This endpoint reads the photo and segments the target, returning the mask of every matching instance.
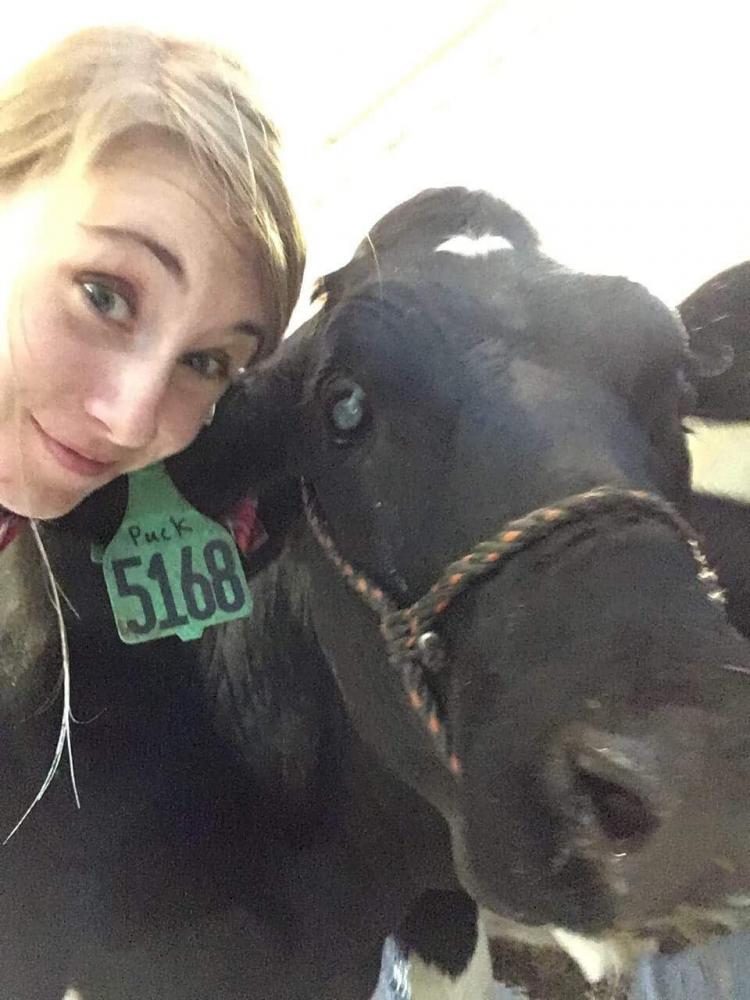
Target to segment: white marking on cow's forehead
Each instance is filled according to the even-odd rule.
[[[435,252],[446,252],[468,257],[485,256],[494,251],[513,249],[512,244],[504,236],[488,233],[480,235],[476,235],[469,233],[462,233],[452,236],[436,247]]]

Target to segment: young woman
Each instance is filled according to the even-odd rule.
[[[139,29],[93,28],[69,37],[31,64],[0,92],[0,495],[6,538],[21,518],[58,518],[108,481],[182,450],[199,434],[231,380],[274,350],[299,293],[305,255],[299,229],[279,168],[276,130],[254,103],[248,80],[235,60],[207,46],[161,37]]]

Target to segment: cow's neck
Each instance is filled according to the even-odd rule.
[[[456,790],[455,778],[446,767],[423,724],[408,704],[400,677],[389,664],[377,619],[369,608],[362,603],[328,562],[314,539],[306,537],[299,553],[300,560],[309,578],[309,601],[311,622],[323,653],[332,670],[351,721],[364,743],[372,747],[381,766],[392,773],[444,815],[452,814]]]

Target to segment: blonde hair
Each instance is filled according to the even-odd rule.
[[[263,346],[264,355],[275,347],[288,323],[299,294],[304,267],[304,248],[299,225],[280,169],[278,131],[255,104],[249,79],[238,62],[229,54],[208,45],[154,34],[142,28],[96,27],[73,34],[48,50],[0,89],[0,189],[11,189],[34,177],[58,171],[72,161],[91,166],[114,142],[143,127],[160,129],[186,145],[203,179],[227,206],[227,216],[244,244],[251,243],[257,253],[272,323],[271,341]]]

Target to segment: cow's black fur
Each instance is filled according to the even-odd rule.
[[[172,463],[173,475],[197,505],[217,514],[255,483],[272,540],[254,577],[255,619],[210,633],[202,643],[125,650],[105,625],[100,580],[81,569],[81,535],[107,535],[122,510],[114,492],[95,497],[47,539],[73,604],[86,609],[83,621],[72,619],[75,746],[84,811],[76,814],[62,778],[5,851],[9,903],[0,919],[9,960],[0,967],[0,996],[56,1000],[71,981],[101,1000],[237,998],[367,997],[375,983],[381,939],[400,926],[402,939],[454,972],[475,941],[470,896],[518,921],[600,933],[615,920],[649,921],[696,888],[698,904],[718,906],[743,876],[715,873],[705,886],[699,854],[704,833],[742,874],[746,860],[731,821],[697,814],[697,803],[720,811],[742,775],[741,735],[750,691],[741,674],[721,671],[721,663],[748,665],[749,654],[699,588],[687,549],[669,530],[645,524],[569,546],[564,532],[540,552],[521,555],[496,578],[460,599],[443,625],[452,665],[436,691],[453,722],[466,776],[459,787],[440,764],[387,666],[373,618],[333,573],[301,519],[297,479],[313,481],[341,549],[404,603],[419,595],[448,563],[515,515],[601,483],[648,488],[686,507],[689,469],[680,425],[692,359],[684,331],[666,308],[629,281],[570,274],[539,254],[534,234],[521,217],[490,197],[454,190],[427,194],[384,218],[348,266],[322,284],[323,313],[287,344],[280,360],[229,397],[199,444]],[[612,890],[609,835],[593,821],[592,848],[580,846],[584,817],[602,791],[595,781],[581,792],[563,751],[583,723],[626,743],[656,782],[678,795],[680,823],[661,838],[645,820],[628,829],[627,894]],[[33,714],[55,683],[54,624],[39,603],[43,582],[28,576],[27,539],[4,557],[3,568],[35,619],[21,654],[13,646],[12,674],[24,681],[5,703],[8,773],[0,816],[9,828],[33,793],[55,735],[57,713]],[[343,442],[329,424],[330,404],[354,382],[365,386],[370,410],[362,431]],[[459,231],[503,234],[516,248],[481,260],[434,253],[436,246]],[[17,643],[24,621],[9,611],[2,635]],[[707,782],[685,771],[681,754],[709,768]],[[648,814],[650,792],[635,781],[635,794]]]
[[[750,507],[747,503],[729,498],[705,493],[694,493],[691,502],[692,520],[705,540],[706,550],[712,562],[717,568],[720,581],[726,592],[728,614],[734,626],[744,635],[750,638],[750,575],[748,571],[748,540],[750,536]]]

